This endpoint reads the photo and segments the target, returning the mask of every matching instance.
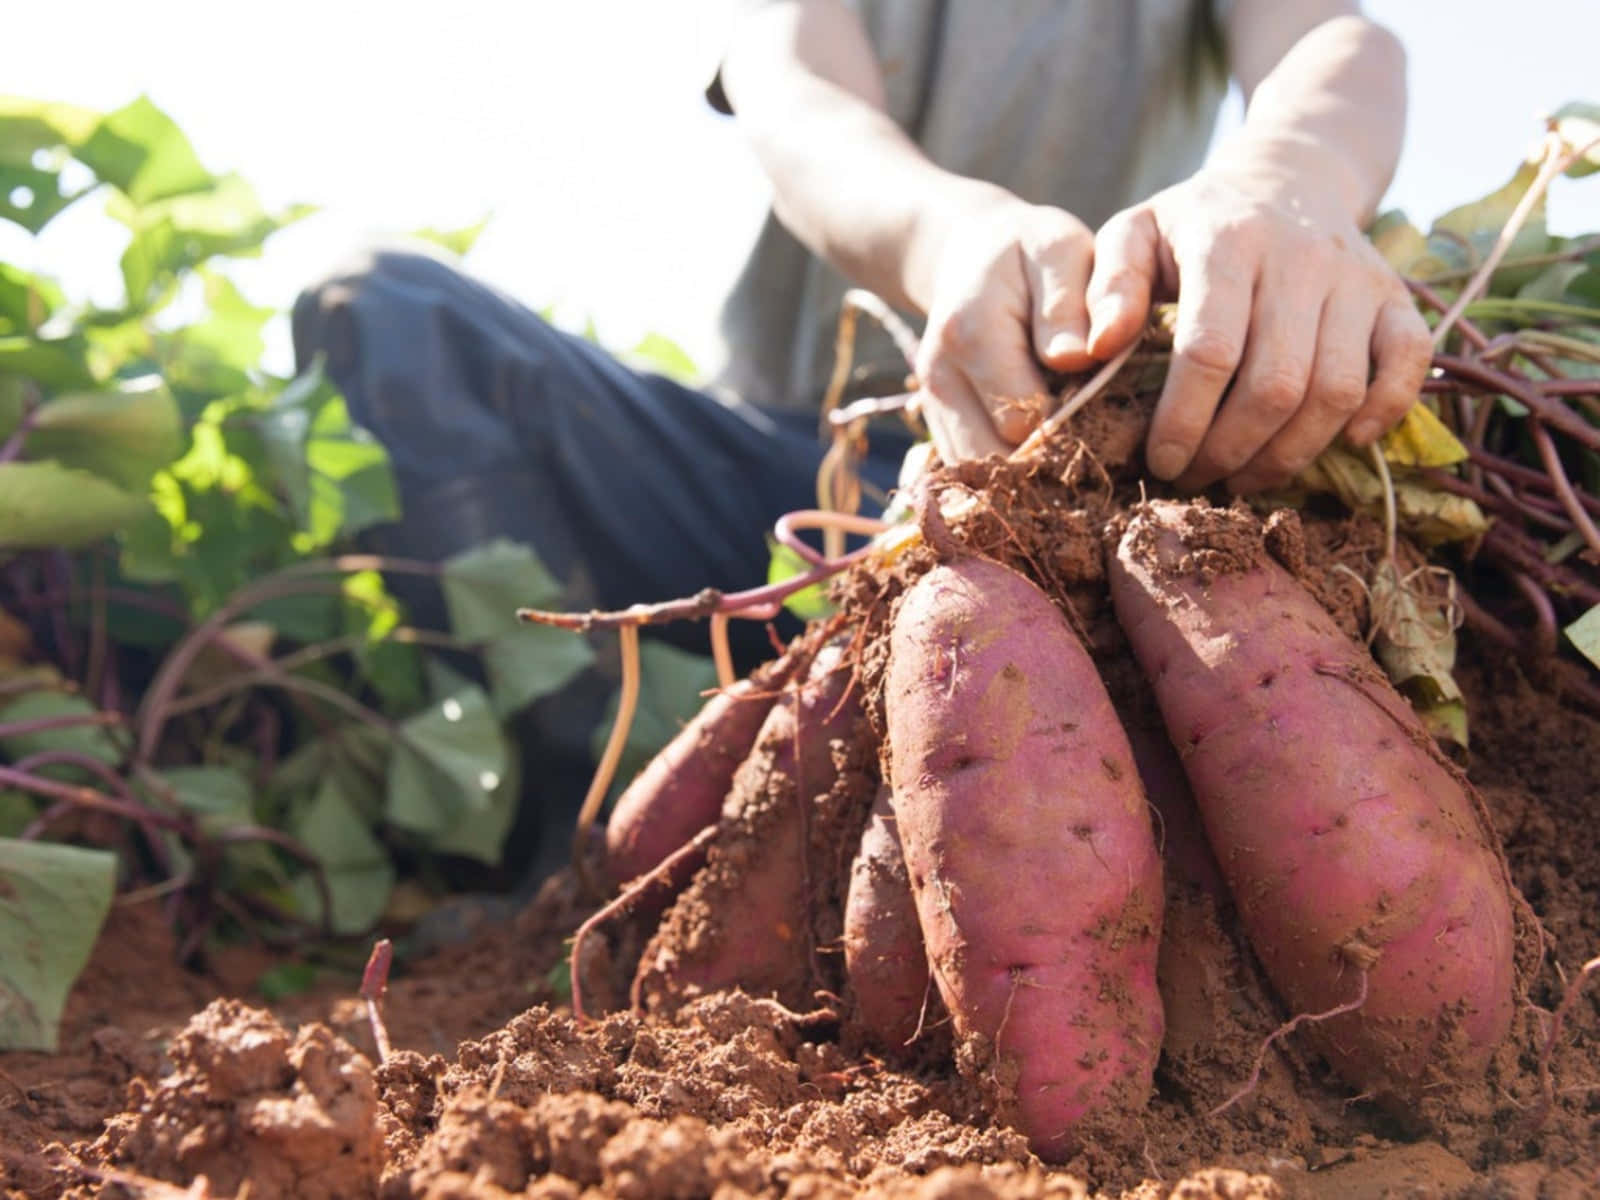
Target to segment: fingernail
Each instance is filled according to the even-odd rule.
[[[1188,460],[1188,453],[1179,443],[1165,442],[1152,448],[1147,455],[1147,464],[1152,474],[1160,478],[1169,480],[1181,473]]]
[[[1063,331],[1055,334],[1048,343],[1046,349],[1046,358],[1055,359],[1086,353],[1086,344],[1083,336],[1077,333]]]
[[[1351,425],[1347,431],[1347,436],[1349,440],[1359,446],[1364,446],[1374,441],[1382,433],[1379,423],[1370,419],[1364,419]]]

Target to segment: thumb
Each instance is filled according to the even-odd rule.
[[[1137,335],[1147,317],[1158,272],[1159,231],[1150,208],[1127,209],[1111,218],[1096,235],[1094,264],[1087,288],[1086,299],[1090,316],[1088,347],[1094,357],[1105,360],[1120,351]]]

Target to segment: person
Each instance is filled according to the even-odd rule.
[[[1176,299],[1175,353],[1147,438],[1148,472],[1185,489],[1256,490],[1288,479],[1340,434],[1359,445],[1376,438],[1414,402],[1430,360],[1429,336],[1403,285],[1361,236],[1399,157],[1405,104],[1405,54],[1395,38],[1343,0],[742,0],[709,99],[735,120],[772,180],[771,210],[722,309],[723,355],[706,390],[637,373],[437,259],[380,251],[305,291],[292,314],[297,361],[321,357],[356,419],[389,447],[405,513],[377,548],[436,559],[496,536],[528,542],[565,586],[568,607],[617,608],[765,578],[765,531],[780,512],[811,505],[822,448],[816,429],[841,295],[855,283],[921,320],[917,404],[942,459],[997,453],[1020,441],[1048,410],[1047,372],[1078,372],[1115,354],[1138,334],[1155,299]],[[529,736],[587,769],[591,709],[564,698]],[[1242,128],[1204,154],[1230,72],[1248,102]],[[865,476],[890,487],[905,441],[875,434]],[[860,346],[866,373],[906,374],[896,350],[869,335]],[[742,662],[765,650],[764,631],[735,622]],[[698,647],[703,630],[666,631]]]

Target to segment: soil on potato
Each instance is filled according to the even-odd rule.
[[[551,985],[567,939],[586,914],[571,874],[556,876],[517,918],[396,971],[385,1009],[394,1051],[381,1065],[353,977],[271,1005],[255,988],[272,957],[259,950],[222,953],[205,976],[179,968],[158,902],[116,909],[67,1007],[60,1053],[0,1055],[0,1192],[9,1198],[119,1196],[379,1197],[784,1196],[1227,1198],[1576,1197],[1600,1195],[1600,978],[1579,992],[1579,970],[1600,948],[1600,721],[1563,707],[1528,681],[1517,664],[1467,641],[1460,676],[1473,716],[1469,774],[1484,796],[1517,883],[1543,924],[1550,945],[1511,1035],[1484,1080],[1409,1121],[1351,1094],[1295,1036],[1265,1043],[1286,1019],[1220,899],[1206,854],[1170,853],[1161,965],[1168,1027],[1155,1089],[1131,1153],[1093,1145],[1062,1168],[1041,1165],[1019,1134],[991,1122],[976,1088],[948,1066],[948,1052],[899,1066],[862,1047],[827,995],[806,1015],[735,992],[694,999],[671,1014],[612,1012],[581,1026]],[[980,504],[967,514],[963,539],[1056,584],[1070,618],[1093,647],[1135,742],[1153,718],[1105,608],[1097,515],[1065,503],[1102,487],[1107,508],[1121,500],[1115,446],[1125,426],[1098,407],[1100,459],[1055,461],[1049,486],[1017,508]],[[1268,545],[1352,632],[1365,620],[1365,596],[1336,564],[1372,562],[1382,539],[1369,522],[1337,520],[1272,532]],[[595,939],[583,970],[593,1012],[606,1011],[641,937]],[[1034,484],[967,469],[969,486],[1026,492]],[[1183,847],[1183,811],[1161,812],[1171,846]],[[1037,529],[1018,529],[1019,511],[1037,511]]]

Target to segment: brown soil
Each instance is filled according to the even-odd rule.
[[[398,971],[385,1006],[395,1052],[380,1065],[353,980],[270,1007],[251,988],[269,958],[256,951],[222,956],[205,977],[179,968],[157,904],[118,909],[69,1002],[59,1055],[0,1055],[0,1192],[6,1196],[545,1197],[833,1196],[1226,1198],[1573,1197],[1600,1195],[1600,978],[1569,1005],[1556,1039],[1551,1015],[1600,943],[1600,722],[1564,708],[1529,683],[1519,665],[1469,642],[1460,675],[1474,716],[1469,773],[1484,795],[1517,883],[1545,927],[1550,946],[1513,1031],[1482,1084],[1464,1088],[1423,1127],[1400,1120],[1342,1086],[1306,1041],[1290,1036],[1262,1056],[1264,1039],[1286,1019],[1236,928],[1213,864],[1182,808],[1162,808],[1169,895],[1160,967],[1169,1023],[1155,1090],[1131,1154],[1088,1150],[1059,1170],[1042,1165],[939,1054],[894,1064],[855,1038],[841,997],[820,995],[806,1013],[738,993],[715,993],[648,1016],[619,1011],[580,1025],[546,982],[585,913],[570,875],[557,876],[518,919]],[[963,539],[1047,582],[1093,649],[1136,745],[1157,725],[1105,606],[1101,532],[1126,484],[1122,461],[1063,457],[1030,477],[995,478],[991,467],[962,468],[968,487],[1018,503],[980,503],[954,523]],[[1353,633],[1365,623],[1365,598],[1337,564],[1371,564],[1380,540],[1368,522],[1280,523],[1267,545]],[[619,936],[595,939],[584,980],[626,980],[644,940],[624,922]],[[844,583],[867,624],[885,619],[893,588]],[[1116,444],[1117,415],[1091,409],[1107,446]],[[874,678],[873,641],[858,644],[865,680]],[[1260,1060],[1255,1089],[1221,1112]]]

